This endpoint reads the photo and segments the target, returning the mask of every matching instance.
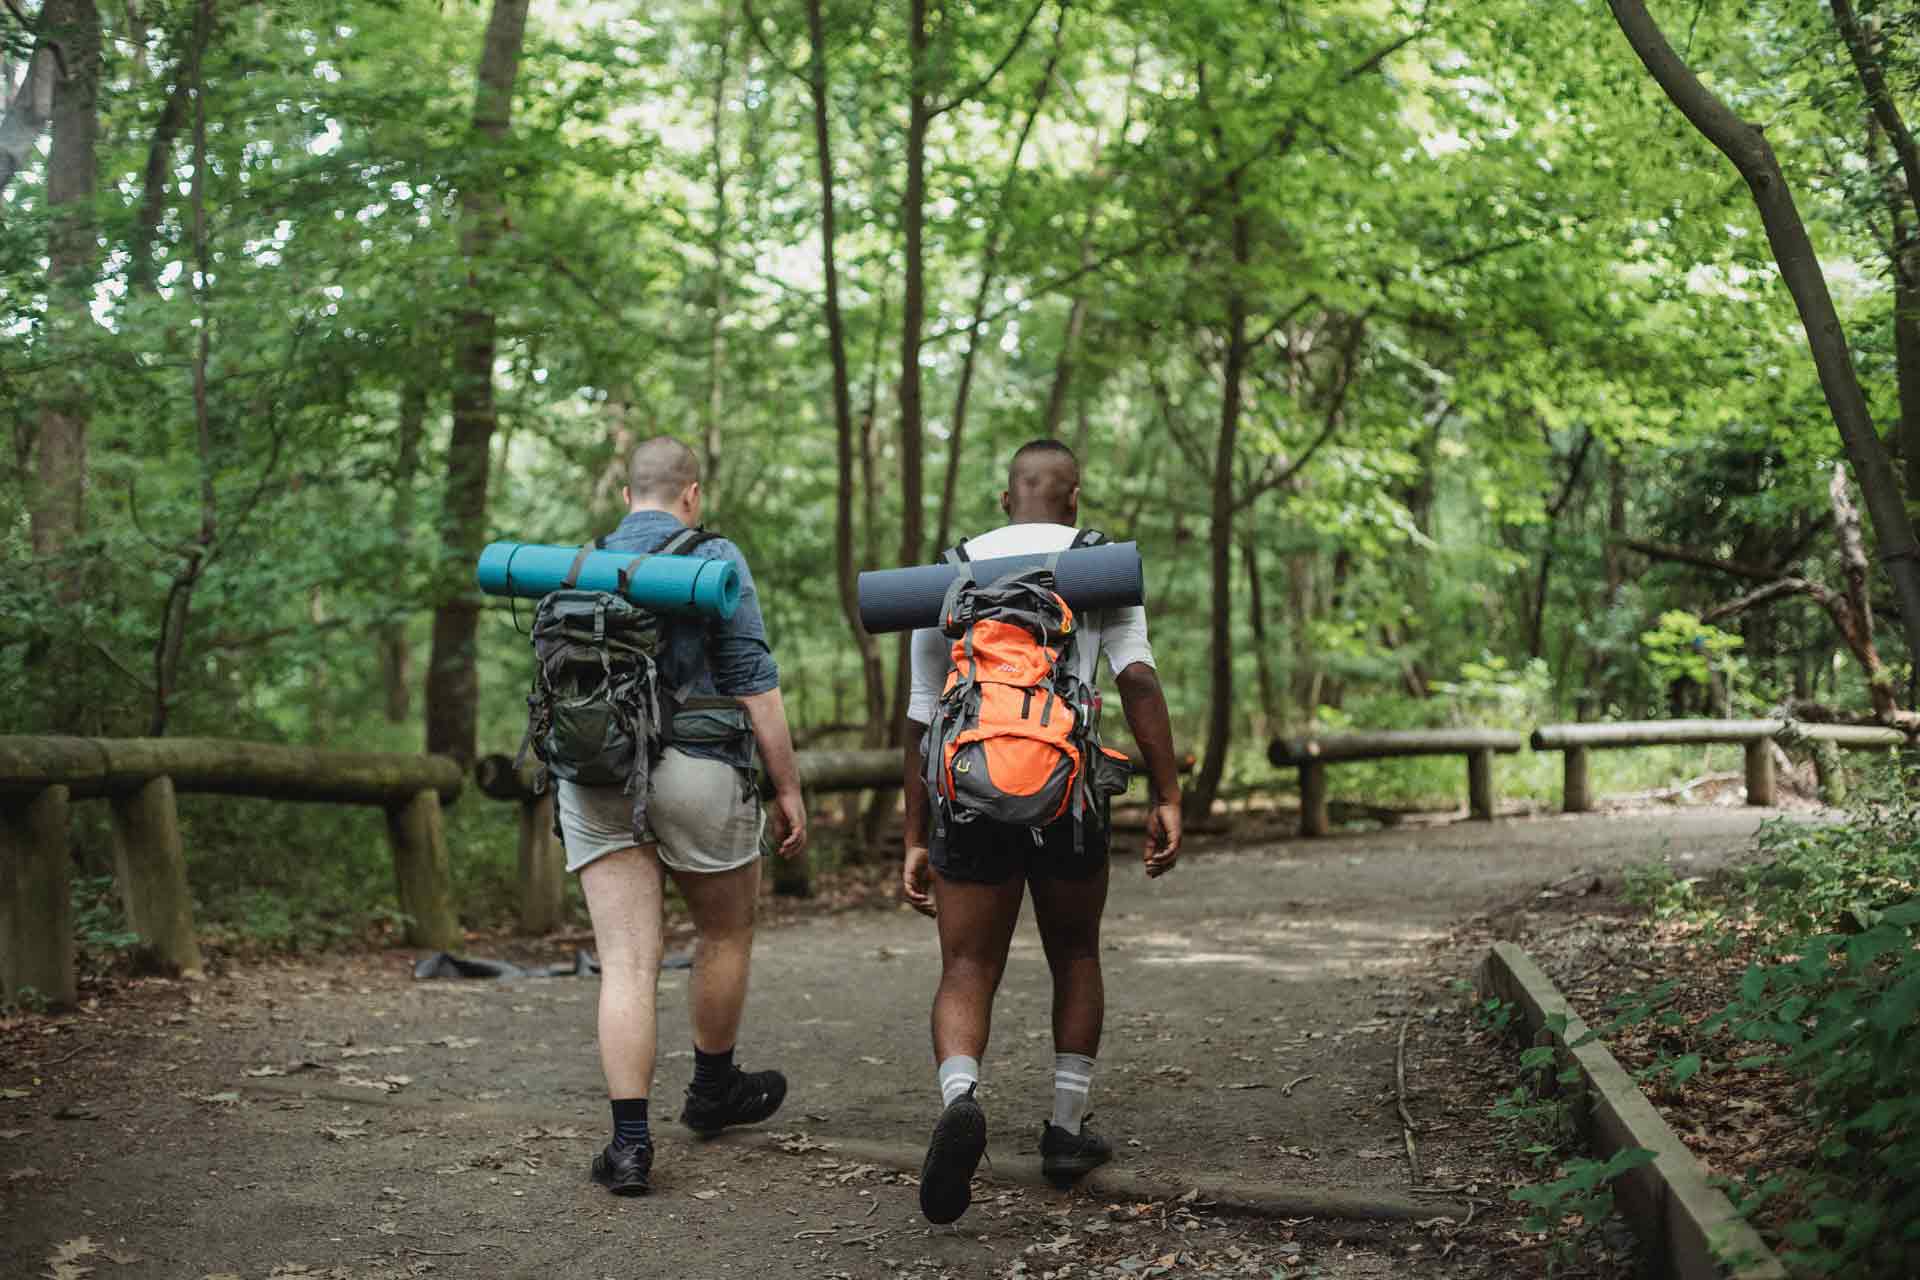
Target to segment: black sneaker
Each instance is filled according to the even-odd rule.
[[[748,1073],[736,1067],[722,1090],[715,1094],[696,1093],[690,1087],[680,1119],[682,1123],[701,1137],[712,1137],[731,1126],[757,1123],[771,1117],[783,1103],[788,1087],[784,1074],[773,1070]]]
[[[975,1085],[945,1108],[933,1129],[920,1180],[920,1202],[924,1216],[932,1223],[943,1225],[956,1221],[969,1207],[971,1196],[970,1182],[986,1147],[986,1123],[983,1109],[974,1097]]]
[[[1076,1134],[1049,1122],[1044,1126],[1040,1143],[1043,1176],[1057,1187],[1064,1187],[1109,1161],[1112,1155],[1112,1144],[1083,1125],[1081,1132]]]
[[[650,1190],[650,1174],[654,1149],[649,1141],[624,1145],[610,1144],[594,1158],[591,1179],[617,1195],[634,1196],[647,1194]]]

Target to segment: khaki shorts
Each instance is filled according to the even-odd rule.
[[[583,787],[561,779],[556,786],[556,803],[569,872],[575,872],[607,854],[650,841],[657,841],[660,861],[672,869],[700,874],[734,870],[758,857],[765,815],[758,797],[745,789],[740,771],[723,762],[692,756],[669,746],[652,770],[646,817],[648,830],[637,836],[632,827],[632,798],[617,787]]]

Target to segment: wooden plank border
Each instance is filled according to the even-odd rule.
[[[1497,996],[1517,1008],[1530,1036],[1545,1032],[1578,1069],[1584,1085],[1585,1114],[1575,1113],[1591,1144],[1603,1158],[1630,1146],[1654,1151],[1654,1161],[1621,1175],[1615,1182],[1616,1203],[1653,1258],[1655,1274],[1686,1280],[1787,1280],[1787,1271],[1722,1192],[1713,1187],[1702,1167],[1607,1048],[1597,1040],[1579,1043],[1589,1031],[1562,994],[1524,949],[1504,941],[1493,946],[1475,974],[1481,996]],[[1565,1018],[1564,1030],[1556,1034],[1546,1027],[1549,1017],[1557,1014]]]

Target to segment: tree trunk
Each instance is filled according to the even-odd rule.
[[[875,746],[884,727],[886,696],[884,673],[876,642],[859,620],[854,539],[855,434],[844,323],[840,307],[836,247],[836,204],[829,122],[829,101],[822,0],[807,0],[810,59],[809,82],[812,100],[815,149],[821,192],[822,256],[838,469],[835,535],[837,583],[841,609],[858,650],[866,694],[867,739]]]
[[[414,489],[419,468],[420,447],[428,405],[428,390],[424,380],[411,376],[403,390],[397,425],[397,447],[394,473],[391,521],[397,559],[404,570],[411,541],[414,516]],[[384,690],[384,710],[389,723],[404,724],[411,713],[412,657],[405,618],[397,618],[381,625],[380,648]]]
[[[1057,358],[1045,413],[1042,435],[1049,438],[1058,438],[1064,417],[1088,305],[1084,294],[1076,293],[1071,302],[1060,351]]]
[[[903,307],[899,389],[900,493],[902,519],[898,561],[903,567],[921,563],[924,552],[923,461],[924,422],[920,362],[925,313],[923,235],[924,225],[926,140],[932,114],[926,0],[909,0],[908,40],[910,74],[905,186],[902,207],[904,247]],[[901,632],[896,648],[896,681],[890,725],[891,741],[898,744],[911,680],[910,658],[911,632]]]
[[[71,70],[76,52],[64,43],[67,37],[58,34],[64,21],[71,21],[71,15],[82,7],[67,0],[48,0],[41,14],[43,34],[29,56],[27,74],[0,117],[0,195],[4,193],[14,177],[31,163],[35,145],[54,117],[57,87],[62,79],[58,62],[49,43],[60,42]]]
[[[1762,130],[1742,120],[1696,77],[1674,51],[1640,0],[1609,0],[1610,7],[1632,47],[1657,83],[1693,125],[1733,163],[1750,188],[1783,279],[1795,301],[1834,422],[1864,496],[1879,545],[1880,561],[1892,580],[1913,668],[1920,672],[1920,548],[1886,450],[1876,430],[1850,356],[1847,340],[1810,239],[1775,155]]]
[[[79,354],[93,326],[90,308],[99,262],[93,206],[97,178],[98,88],[101,65],[101,27],[95,0],[48,0],[40,16],[45,39],[61,45],[67,74],[53,77],[50,105],[51,137],[45,197],[50,216],[47,315],[49,345],[62,355],[42,377],[41,405],[37,430],[37,487],[31,515],[31,543],[35,559],[46,564],[57,598],[70,601],[78,592],[78,573],[63,560],[84,524],[91,400],[85,361]],[[39,92],[31,76],[24,92]]]
[[[496,425],[493,383],[496,319],[482,279],[485,261],[500,234],[504,217],[496,165],[480,162],[460,194],[462,255],[466,264],[467,305],[453,317],[452,437],[449,446],[442,540],[449,583],[460,585],[444,596],[435,611],[426,693],[426,749],[468,762],[476,756],[478,687],[476,644],[480,601],[469,571],[485,541],[491,439]],[[487,150],[506,140],[510,124],[512,100],[525,31],[529,0],[493,0],[478,76],[473,126]]]
[[[718,64],[711,101],[712,119],[714,221],[711,244],[713,272],[709,337],[709,387],[707,420],[705,425],[702,485],[706,509],[717,509],[714,494],[720,490],[719,475],[722,459],[722,423],[725,410],[724,380],[726,361],[726,342],[724,326],[728,295],[726,267],[729,229],[727,200],[728,172],[724,150],[724,114],[732,34],[729,8],[721,7],[723,25],[717,46]]]
[[[1211,565],[1209,717],[1203,764],[1188,797],[1196,821],[1209,813],[1222,779],[1234,708],[1231,596],[1235,497],[1234,468],[1248,350],[1248,305],[1242,284],[1251,261],[1251,216],[1236,208],[1231,221],[1232,278],[1227,301],[1227,342],[1219,436],[1216,445],[1211,499],[1210,538]],[[1237,199],[1237,182],[1229,185],[1229,201]]]
[[[1249,585],[1248,614],[1256,662],[1262,720],[1261,737],[1269,733],[1279,724],[1282,712],[1274,678],[1260,570],[1257,554],[1257,536],[1251,533],[1243,541],[1242,554]]]
[[[131,287],[151,292],[157,287],[157,273],[154,263],[154,246],[167,204],[167,187],[174,165],[175,148],[180,130],[187,117],[191,86],[187,76],[176,74],[176,79],[150,136],[143,177],[142,193],[129,248],[128,278]],[[204,56],[204,49],[189,50],[189,59]]]

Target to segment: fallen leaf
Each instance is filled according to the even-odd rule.
[[[867,1055],[862,1055],[857,1059],[862,1063],[870,1065],[883,1066],[888,1064],[886,1060],[878,1057]]]
[[[362,1127],[346,1127],[324,1126],[319,1130],[331,1140],[339,1141],[366,1136],[366,1129]]]
[[[378,1080],[349,1075],[342,1075],[337,1082],[344,1086],[369,1089],[388,1093],[396,1091],[398,1086],[392,1085],[386,1080]]]
[[[215,1093],[197,1095],[195,1100],[211,1105],[230,1106],[238,1104],[241,1100],[240,1094],[236,1091],[222,1091]]]
[[[103,1257],[117,1265],[131,1265],[143,1260],[142,1256],[131,1251],[117,1250],[109,1250],[102,1253]]]
[[[49,1260],[54,1263],[71,1262],[81,1257],[92,1255],[100,1251],[98,1246],[87,1236],[81,1236],[55,1246]]]
[[[453,1050],[465,1049],[476,1046],[481,1042],[479,1037],[466,1037],[449,1035],[430,1041],[429,1044]]]
[[[1356,1152],[1357,1158],[1365,1160],[1389,1160],[1398,1159],[1400,1153],[1390,1150],[1368,1149],[1361,1149]]]
[[[718,1198],[720,1192],[712,1190],[706,1190],[693,1193],[693,1198],[704,1201],[709,1201]]]
[[[226,1272],[220,1273],[208,1273],[202,1277],[202,1280],[243,1280],[240,1276],[234,1273]]]
[[[1223,1086],[1226,1090],[1248,1090],[1263,1089],[1269,1087],[1265,1082],[1246,1082],[1244,1083],[1230,1083]]]
[[[22,1166],[24,1167],[8,1171],[7,1178],[9,1182],[24,1181],[41,1176],[41,1171],[32,1166]]]
[[[385,1056],[402,1054],[407,1050],[402,1046],[383,1046],[373,1045],[356,1047],[342,1048],[338,1056],[343,1059],[350,1059],[377,1056]]]
[[[288,1074],[285,1069],[269,1065],[263,1065],[258,1067],[247,1069],[243,1074],[248,1077],[257,1078],[284,1076]]]
[[[9,1087],[10,1088],[0,1088],[0,1100],[17,1100],[29,1098],[33,1094],[27,1089]]]
[[[10,1141],[18,1138],[24,1135],[27,1131],[24,1129],[0,1129],[0,1140],[6,1140]]]
[[[402,1074],[391,1074],[383,1077],[383,1082],[396,1091],[407,1086],[412,1083],[412,1077]]]

